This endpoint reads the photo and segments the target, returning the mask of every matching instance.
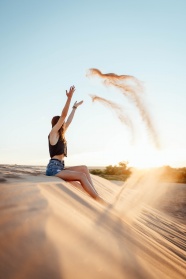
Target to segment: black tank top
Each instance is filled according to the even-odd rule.
[[[56,155],[60,155],[64,154],[65,157],[67,157],[67,144],[66,140],[61,140],[60,137],[55,145],[51,145],[50,142],[49,137],[48,135],[49,150],[50,156],[51,158],[55,156]]]

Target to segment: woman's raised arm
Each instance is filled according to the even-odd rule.
[[[52,129],[53,132],[57,132],[61,127],[68,113],[69,108],[71,101],[71,97],[72,99],[73,94],[75,91],[75,87],[73,86],[71,86],[68,92],[66,89],[66,92],[67,100],[65,105],[63,109],[60,117],[58,121],[54,127]]]
[[[76,110],[78,106],[79,106],[84,102],[82,101],[81,101],[77,103],[77,101],[76,101],[73,106],[72,109],[72,110],[65,124],[65,130],[66,130],[72,121]]]

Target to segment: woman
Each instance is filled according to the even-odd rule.
[[[69,108],[73,94],[74,94],[75,88],[74,86],[71,86],[69,92],[66,91],[67,100],[65,105],[62,111],[61,116],[54,116],[51,121],[52,125],[52,128],[48,137],[49,145],[49,150],[51,159],[50,160],[46,170],[46,175],[51,176],[55,176],[60,178],[66,181],[79,181],[82,186],[87,193],[96,200],[102,203],[105,203],[103,199],[99,196],[96,190],[93,185],[88,169],[86,166],[65,167],[64,162],[64,157],[67,157],[67,143],[65,138],[65,134],[67,129],[72,121],[76,110],[84,101],[78,102],[80,103],[75,102],[72,108],[72,111],[69,116],[66,122],[65,121]]]

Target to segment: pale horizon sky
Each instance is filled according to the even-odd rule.
[[[75,101],[85,100],[83,105],[77,109],[74,119],[66,135],[68,143],[68,156],[65,161],[67,165],[74,165],[85,164],[89,166],[99,166],[114,165],[121,161],[128,161],[130,166],[142,167],[167,165],[175,167],[186,167],[186,161],[186,59],[185,51],[186,47],[186,2],[182,0],[165,0],[149,1],[145,0],[117,1],[97,1],[42,1],[19,1],[0,1],[0,33],[1,37],[0,86],[0,125],[1,129],[0,146],[0,164],[47,165],[49,158],[47,137],[51,127],[50,122],[52,117],[60,114],[66,100],[65,90],[74,84],[76,88],[71,107]],[[134,76],[143,82],[145,89],[143,96],[145,103],[155,127],[161,144],[161,150],[155,150],[146,128],[135,106],[130,103],[115,88],[106,88],[98,78],[87,78],[86,73],[89,68],[97,68],[104,73],[115,73],[119,75],[125,74]],[[131,134],[127,127],[120,122],[113,112],[98,103],[92,103],[89,94],[95,94],[113,101],[123,106],[125,111],[134,122],[135,130],[135,142],[131,143]]]

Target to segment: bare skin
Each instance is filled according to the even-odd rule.
[[[87,167],[88,166],[83,165],[77,166],[76,166],[64,168],[66,169],[64,170],[75,171],[84,173],[87,179],[94,190],[97,194],[98,194],[95,188],[94,187],[89,171]]]
[[[86,192],[87,192],[95,199],[99,196],[92,186],[88,180],[86,175],[82,172],[69,170],[67,170],[66,169],[56,174],[56,176],[61,178],[65,180],[66,181],[79,181]]]
[[[86,192],[93,198],[99,202],[103,204],[107,204],[106,203],[98,194],[94,186],[89,172],[87,167],[83,165],[79,166],[68,167],[63,170],[57,174],[55,175],[58,177],[66,181],[78,181]],[[66,91],[67,100],[60,117],[58,121],[54,127],[52,129],[50,133],[49,138],[51,144],[54,145],[56,144],[59,138],[59,132],[58,132],[62,125],[63,125],[65,133],[72,121],[76,110],[83,102],[83,101],[76,103],[75,101],[72,111],[69,116],[66,122],[65,121],[69,108],[72,96],[73,96],[75,90],[74,86],[70,87],[70,88],[69,92]],[[56,155],[51,158],[53,159],[57,159],[61,161],[64,160],[64,154],[60,154],[62,155]]]

